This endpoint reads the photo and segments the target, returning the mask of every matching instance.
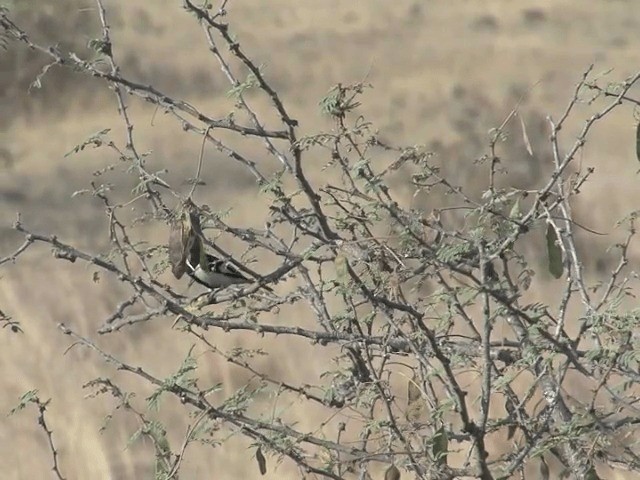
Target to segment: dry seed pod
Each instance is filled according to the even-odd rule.
[[[184,248],[184,232],[185,228],[182,216],[176,218],[171,222],[168,249],[169,259],[172,272],[177,279],[180,279],[187,269],[183,258]]]
[[[399,470],[398,469],[395,465],[392,465],[386,470],[384,480],[400,480],[401,475]]]
[[[267,470],[266,464],[266,460],[262,452],[260,446],[256,451],[256,457],[261,475],[265,475]]]
[[[198,264],[200,260],[200,256],[203,251],[202,244],[200,237],[200,224],[198,215],[193,204],[187,200],[171,223],[168,250],[172,272],[177,279],[180,279],[186,270],[186,261],[188,257],[192,264]]]
[[[417,422],[424,410],[424,402],[422,399],[421,391],[417,383],[419,378],[414,374],[412,378],[408,381],[407,390],[407,401],[406,418],[411,422]]]

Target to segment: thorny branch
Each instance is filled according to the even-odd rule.
[[[619,442],[639,420],[636,393],[639,312],[620,307],[632,291],[634,273],[629,270],[630,247],[635,236],[635,211],[626,220],[628,234],[617,246],[619,258],[604,282],[591,285],[572,207],[594,170],[574,176],[571,170],[595,126],[620,106],[640,104],[630,93],[640,79],[640,72],[613,87],[601,87],[587,69],[558,120],[548,119],[553,170],[533,190],[501,189],[496,184],[499,138],[519,111],[516,105],[488,144],[490,165],[477,176],[489,179],[485,192],[478,196],[441,173],[435,157],[420,147],[397,147],[383,143],[357,111],[366,84],[337,85],[321,103],[334,122],[332,132],[303,137],[278,93],[225,23],[227,1],[215,11],[185,0],[182,5],[202,25],[206,46],[229,82],[238,108],[250,121],[241,126],[230,116],[223,118],[127,77],[116,61],[106,9],[101,0],[96,0],[102,32],[93,45],[107,65],[36,43],[0,9],[0,32],[49,58],[53,62],[107,82],[113,90],[126,134],[121,148],[112,140],[104,144],[121,158],[129,158],[140,186],[133,198],[118,202],[104,186],[92,182],[89,194],[100,200],[106,213],[111,251],[92,254],[52,235],[32,232],[19,218],[14,227],[25,239],[0,264],[16,263],[38,244],[50,245],[57,260],[82,261],[119,280],[131,290],[97,330],[102,334],[125,332],[129,326],[171,317],[176,334],[189,334],[203,349],[251,375],[249,385],[218,403],[209,400],[209,391],[188,377],[198,368],[187,361],[172,378],[163,379],[113,356],[63,324],[60,329],[108,363],[179,399],[197,414],[177,453],[165,452],[168,478],[177,478],[187,446],[208,421],[216,424],[207,433],[223,442],[218,428],[243,436],[263,451],[292,463],[302,474],[339,480],[359,471],[363,479],[374,461],[392,464],[420,478],[509,478],[534,459],[552,456],[578,479],[596,479],[599,460],[634,471],[640,470],[637,446]],[[140,153],[126,94],[148,101],[174,116],[182,129],[193,132],[253,175],[271,208],[262,228],[233,225],[211,210],[195,205],[205,245],[252,279],[253,283],[188,298],[158,278],[166,267],[165,245],[141,246],[145,228],[122,215],[125,206],[148,202],[147,220],[170,222],[185,199],[153,170]],[[258,356],[286,353],[292,338],[307,341],[310,353],[327,366],[322,379],[307,384],[262,370],[254,362]],[[260,405],[260,392],[267,390],[276,398],[316,408],[323,419],[317,429],[308,433],[273,415],[248,415],[248,404]],[[545,281],[544,267],[526,255],[532,238],[546,228],[549,270],[565,276],[557,304],[530,299],[534,272]],[[274,353],[238,348],[228,352],[215,343],[210,330],[272,336],[279,349]],[[276,175],[219,136],[219,131],[260,138],[270,159],[280,168]],[[428,196],[432,212],[408,207],[393,186],[396,175],[408,175],[417,194]],[[595,92],[600,108],[585,121],[575,140],[562,137],[572,119],[579,114],[585,91]],[[281,125],[267,127],[243,89],[254,87],[269,100]],[[211,231],[232,237],[246,252],[236,259],[210,239]],[[313,153],[327,159],[322,178],[304,160]],[[248,264],[253,258],[269,258],[275,266],[266,274]],[[58,457],[41,408],[42,424],[48,436],[58,477]],[[109,380],[100,387],[123,401],[117,386]],[[490,443],[503,431],[510,444],[501,449]],[[578,375],[590,390],[581,396],[572,383]],[[397,390],[398,379],[409,379],[411,394]],[[446,456],[453,451],[468,452],[462,462]],[[196,181],[206,165],[201,152]],[[339,432],[335,440],[327,434],[331,426]],[[264,294],[264,286],[274,286],[274,293]],[[135,411],[142,425],[146,414]],[[383,155],[383,166],[372,159]],[[526,377],[526,388],[515,379]]]

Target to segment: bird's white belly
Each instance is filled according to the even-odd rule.
[[[237,278],[214,272],[205,272],[199,268],[195,273],[195,276],[200,280],[208,285],[212,288],[221,288],[226,287],[230,285],[236,284],[247,283],[247,281],[243,279]]]

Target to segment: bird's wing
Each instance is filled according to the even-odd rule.
[[[233,278],[239,280],[250,282],[233,264],[227,261],[221,259],[212,255],[208,255],[208,266],[210,271],[220,273]]]

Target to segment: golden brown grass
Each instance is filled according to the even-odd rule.
[[[637,68],[638,30],[629,20],[626,2],[584,2],[579,0],[511,2],[505,0],[430,2],[399,0],[297,2],[248,0],[230,3],[230,21],[244,45],[265,68],[307,134],[328,126],[316,105],[332,84],[367,79],[375,86],[362,109],[386,137],[398,143],[453,142],[457,135],[451,127],[451,112],[457,107],[451,93],[460,84],[501,107],[513,89],[531,89],[526,103],[541,112],[558,115],[570,97],[573,85],[588,64],[597,60],[599,69],[615,68],[616,79]],[[119,300],[119,286],[105,278],[98,286],[91,282],[91,268],[56,263],[42,247],[39,253],[0,273],[0,307],[21,322],[24,335],[2,334],[2,391],[0,412],[8,412],[26,390],[37,388],[43,398],[53,398],[48,415],[61,456],[61,468],[68,478],[151,478],[150,446],[142,441],[125,448],[126,440],[136,427],[129,419],[118,415],[104,434],[97,431],[112,406],[104,399],[85,399],[81,384],[98,376],[114,376],[123,386],[138,384],[83,349],[73,349],[63,356],[70,342],[56,328],[57,322],[65,322],[84,334],[95,336],[95,330]],[[83,207],[83,199],[70,199],[72,191],[85,187],[89,172],[109,159],[90,151],[67,160],[61,156],[93,132],[109,126],[120,136],[123,130],[115,111],[114,100],[90,107],[77,103],[62,117],[42,103],[36,115],[20,116],[0,138],[17,160],[12,170],[0,174],[0,197],[19,190],[20,198],[2,204],[2,256],[16,247],[18,238],[5,228],[19,210],[25,222],[97,250],[106,240],[106,232],[95,231],[103,216],[99,209]],[[115,53],[143,78],[222,117],[231,107],[222,73],[207,52],[200,28],[173,1],[119,2],[114,23]],[[611,231],[611,213],[638,202],[637,178],[617,173],[633,168],[633,121],[628,110],[610,118],[596,132],[583,157],[584,166],[595,165],[600,174],[586,188],[578,209],[589,213],[587,223],[596,230]],[[192,339],[171,329],[169,320],[98,338],[99,345],[133,365],[141,365],[160,376],[169,374],[190,349]],[[51,459],[33,410],[5,419],[0,434],[0,461],[5,479],[51,478]],[[178,179],[193,171],[200,141],[178,129],[174,121],[134,102],[132,110],[139,148],[154,150],[152,159]],[[209,186],[199,199],[218,208],[233,207],[233,219],[243,224],[262,224],[261,211],[250,200],[255,194],[251,179],[216,152],[209,152],[203,171]],[[245,443],[231,442],[218,449],[194,446],[188,450],[182,478],[259,478]],[[264,368],[299,379],[316,378],[325,366],[298,360],[309,347],[303,342],[293,342],[288,350],[265,360]],[[199,357],[200,376],[211,383],[222,382],[230,393],[245,378],[227,364],[206,355]],[[189,421],[168,398],[158,415],[169,427],[172,444],[179,442]],[[272,339],[219,333],[220,347],[237,344],[273,347]],[[272,461],[267,478],[300,478],[286,462],[274,472]],[[165,243],[166,229],[160,227],[148,230],[151,242]],[[300,415],[302,430],[314,428],[314,415]],[[306,314],[297,310],[274,320],[286,323]],[[260,156],[258,143],[247,147]],[[510,105],[497,114],[507,115]]]

